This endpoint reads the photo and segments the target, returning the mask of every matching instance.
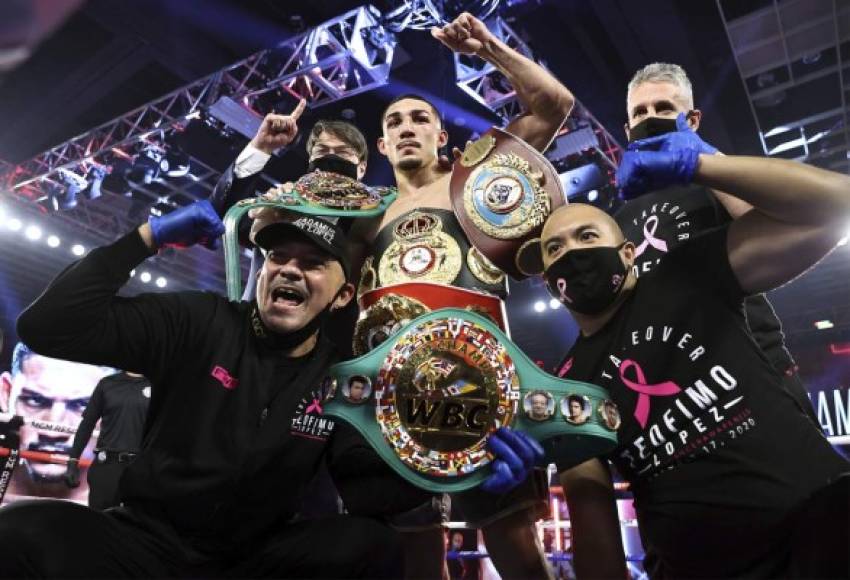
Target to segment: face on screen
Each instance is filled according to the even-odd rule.
[[[100,367],[75,363],[31,354],[24,358],[19,371],[13,376],[5,372],[2,377],[3,392],[8,395],[8,410],[27,419],[44,421],[76,429],[81,420],[83,412],[98,381],[106,374],[106,370]],[[20,450],[67,454],[73,442],[73,434],[56,432],[32,425],[23,425],[20,430]],[[60,481],[66,469],[65,465],[25,461],[26,473],[32,481],[43,483]]]

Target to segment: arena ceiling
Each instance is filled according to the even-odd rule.
[[[538,56],[575,93],[615,138],[623,138],[625,86],[633,72],[650,61],[678,62],[689,71],[704,119],[702,136],[728,154],[770,154],[779,138],[802,139],[802,149],[786,148],[778,153],[846,171],[847,140],[844,62],[847,2],[832,0],[743,1],[735,0],[644,0],[502,0],[502,15]],[[294,2],[279,0],[124,0],[59,1],[66,19],[47,19],[46,1],[13,0],[8,7],[30,6],[31,54],[0,76],[0,161],[14,165],[168,93],[362,4],[350,1]],[[73,260],[72,244],[89,247],[109,241],[138,224],[159,197],[179,193],[189,200],[205,197],[217,177],[247,141],[239,134],[223,134],[201,123],[190,123],[180,139],[192,156],[192,177],[151,184],[142,194],[130,198],[107,190],[101,197],[65,211],[47,213],[43,207],[0,192],[1,211],[20,218],[22,230],[0,229],[0,326],[10,334],[17,311],[36,296],[52,276]],[[448,51],[438,50],[427,32],[401,32],[388,88],[354,96],[307,113],[303,126],[319,118],[353,114],[372,144],[377,139],[380,110],[394,94],[419,90],[447,104],[446,122],[453,144],[461,145],[479,124],[494,122],[496,117],[457,88]],[[850,330],[850,255],[846,245],[806,276],[773,294],[792,340],[842,339]],[[167,277],[166,290],[201,288],[223,291],[222,255],[202,248],[183,253],[168,252],[147,265],[154,279]],[[509,307],[513,315],[512,329],[519,343],[550,364],[559,354],[552,348],[571,338],[546,317],[552,328],[540,333],[540,316],[530,306],[544,295],[540,286],[527,282],[515,288]],[[304,159],[298,150],[272,163],[267,172],[270,179],[291,179],[304,168]],[[392,173],[373,147],[367,181],[389,184]],[[25,238],[26,224],[35,224],[62,240],[58,248]],[[134,278],[126,292],[160,289]],[[813,321],[831,319],[835,328],[816,333]],[[1,26],[0,47],[10,44],[10,26]],[[373,2],[384,9],[391,0]],[[9,358],[9,340],[1,357]]]

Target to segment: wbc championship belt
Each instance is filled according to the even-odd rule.
[[[453,208],[460,224],[473,246],[497,267],[516,279],[524,279],[527,275],[517,264],[515,256],[522,245],[532,239],[538,237],[546,218],[558,207],[566,203],[559,176],[547,159],[538,151],[520,139],[503,130],[492,128],[479,139],[467,146],[463,154],[454,164],[450,185],[450,192]]]
[[[486,448],[486,437],[502,425],[526,432],[543,444],[547,460],[565,468],[606,453],[615,448],[620,420],[616,405],[608,399],[604,389],[590,384],[559,379],[542,371],[516,347],[490,318],[460,308],[446,308],[426,313],[414,319],[368,354],[331,366],[321,385],[323,413],[346,421],[356,428],[386,463],[411,483],[432,492],[457,492],[477,486],[490,474],[491,457]]]
[[[393,188],[368,186],[354,179],[331,172],[316,170],[297,179],[292,190],[279,186],[270,189],[261,197],[244,199],[233,205],[226,213],[224,219],[225,230],[224,243],[228,299],[239,300],[242,294],[238,225],[243,216],[253,209],[269,208],[319,216],[356,218],[381,215],[397,196],[397,191]]]

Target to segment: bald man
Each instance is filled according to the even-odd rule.
[[[692,150],[627,153],[617,177],[624,191],[634,194],[679,180],[732,193],[755,208],[737,220],[683,243],[638,280],[632,270],[637,252],[612,218],[591,205],[571,204],[553,213],[545,225],[540,242],[548,289],[572,312],[582,332],[568,355],[573,362],[565,377],[591,382],[606,388],[622,413],[618,447],[608,458],[631,485],[647,557],[645,566],[652,577],[849,577],[848,550],[848,465],[779,385],[782,379],[750,336],[741,308],[744,297],[782,285],[809,269],[836,245],[850,216],[850,177],[783,160],[711,155]],[[610,473],[605,459],[595,459],[561,473],[574,531],[576,567],[579,577],[625,576],[625,569]]]

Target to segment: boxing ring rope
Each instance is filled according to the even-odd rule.
[[[76,434],[77,428],[62,424],[43,420],[23,417],[12,413],[0,413],[0,424],[5,423],[11,423],[17,416],[21,421],[21,426],[24,425],[47,431],[72,435]],[[67,454],[25,450],[17,450],[20,458],[46,463],[63,464],[68,464],[69,458]],[[0,447],[0,457],[6,457],[10,456],[13,450],[6,447]],[[92,460],[80,458],[79,463],[80,467],[87,467],[91,465]],[[91,436],[95,437],[99,435],[99,430],[95,430]]]
[[[25,450],[18,450],[19,458],[45,463],[62,464],[66,464],[70,461],[68,455],[64,454],[53,453]],[[0,457],[7,457],[11,454],[13,450],[5,447],[0,447]],[[79,467],[88,467],[92,464],[92,460],[80,458],[79,463]]]
[[[477,560],[489,558],[489,553],[474,550],[468,551],[448,551],[446,554],[446,560]],[[552,552],[550,553],[545,553],[545,557],[551,561],[572,561],[573,557],[573,553],[559,552],[561,553]],[[626,561],[638,563],[642,562],[645,558],[641,555],[631,555],[625,557]]]

